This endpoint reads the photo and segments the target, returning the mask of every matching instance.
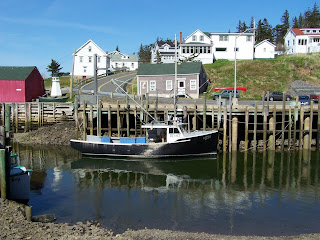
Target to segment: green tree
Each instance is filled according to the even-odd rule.
[[[281,23],[283,24],[278,24],[274,29],[274,33],[276,41],[276,43],[282,43],[287,32],[290,27],[289,13],[288,10],[285,10],[285,11],[281,18]]]
[[[259,20],[256,33],[256,41],[257,43],[262,41],[266,39],[269,39],[272,43],[274,39],[273,35],[273,29],[271,25],[269,24],[267,19],[265,17],[262,22],[262,20]]]
[[[139,59],[140,62],[145,64],[150,63],[151,63],[151,45],[142,45],[141,43],[140,49],[138,53]]]
[[[156,63],[162,63],[160,52],[157,50],[156,55]]]
[[[58,76],[62,75],[60,74],[60,70],[64,67],[61,67],[61,66],[58,62],[53,59],[51,59],[51,64],[46,67],[48,68],[46,68],[48,72],[52,72],[51,73],[52,78],[54,76]]]

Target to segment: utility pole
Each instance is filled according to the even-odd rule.
[[[70,89],[69,93],[71,99],[72,98],[73,90],[74,73],[74,66],[75,60],[76,50],[74,50],[73,57],[73,63],[72,70],[72,74],[70,82]]]

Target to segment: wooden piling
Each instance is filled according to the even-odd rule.
[[[101,130],[102,114],[102,103],[100,98],[98,102],[97,105],[98,103],[97,116],[98,121],[97,124],[97,136],[101,136]]]
[[[86,104],[84,99],[83,102],[83,118],[82,116],[83,124],[83,140],[86,140],[87,136],[87,124],[86,109]]]
[[[304,127],[303,129],[304,119],[304,108],[305,107],[301,106],[300,111],[300,127],[299,131],[300,129],[299,134],[299,149],[302,150],[303,146],[303,133]]]
[[[254,129],[253,144],[253,150],[255,151],[257,147],[257,113],[258,109],[257,102],[256,100],[255,105],[254,120]]]
[[[212,130],[214,130],[214,122],[215,124],[214,115],[214,106],[212,106],[212,115],[211,113],[212,117]]]
[[[291,146],[291,139],[292,141],[291,129],[292,123],[291,125],[292,119],[292,115],[291,106],[289,106],[289,111],[288,126],[288,147],[290,150]]]
[[[111,118],[111,115],[112,117],[111,112],[111,105],[108,105],[108,136],[111,137],[112,135]]]
[[[28,130],[28,116],[27,105],[28,104],[24,103],[25,117],[25,121],[24,132],[27,132]]]
[[[7,183],[7,176],[8,174],[6,170],[7,169],[6,162],[6,150],[4,149],[0,149],[0,171],[1,189],[1,198],[5,200],[5,198],[6,200],[9,192],[9,189]],[[3,130],[1,134],[5,134],[5,130],[4,132]]]
[[[80,138],[79,137],[79,123],[78,108],[78,99],[79,98],[75,97],[74,106],[74,116],[76,131],[75,129],[76,133],[76,139]]]
[[[267,107],[263,107],[263,150],[265,151],[267,147],[267,118],[268,116],[267,109],[268,111]],[[263,95],[264,97],[264,94]]]
[[[307,117],[304,121],[304,132],[306,132],[308,133],[304,135],[303,138],[303,149],[309,149],[310,144],[309,142],[309,138],[310,122],[310,117]]]
[[[194,131],[197,130],[197,105],[195,100],[194,105],[194,111],[193,124],[192,122],[193,126],[193,129]]]
[[[89,119],[88,124],[89,122],[90,135],[93,135],[93,129],[94,131],[93,126],[93,107],[91,104],[89,107]]]
[[[274,131],[275,133],[275,121],[274,117],[271,117],[269,120],[269,131],[273,133],[269,136],[268,141],[268,149],[271,150],[275,150],[275,136]]]
[[[284,150],[284,146],[285,134],[285,116],[286,100],[286,92],[284,92],[283,95],[283,99],[282,103],[283,101],[282,110],[282,122],[281,137],[281,149]]]
[[[246,107],[245,112],[245,141],[244,150],[247,151],[248,149],[248,138],[249,122],[249,111],[248,107]]]
[[[223,118],[223,152],[226,152],[227,148],[227,106],[224,107]]]
[[[120,134],[121,136],[120,129],[120,124],[121,126],[120,117],[120,111],[119,100],[117,100],[117,136],[120,137],[121,137]]]
[[[130,135],[130,126],[129,117],[130,111],[129,98],[127,94],[126,97],[126,115],[127,131],[127,137],[131,136]]]
[[[137,106],[135,106],[134,113],[134,123],[135,121],[134,126],[135,137],[137,137]]]
[[[232,120],[232,152],[237,151],[238,135],[238,118],[236,117],[235,116]]]
[[[313,101],[311,101],[310,108],[310,121],[309,136],[309,149],[311,149],[312,143],[312,131],[313,123],[312,125],[313,121]]]
[[[293,149],[297,148],[296,147],[297,135],[297,124],[299,115],[298,112],[298,108],[297,103],[294,108],[294,121],[293,126],[294,124],[293,137]]]
[[[11,123],[10,119],[11,115],[11,106],[9,105],[5,105],[5,131],[9,131],[7,132],[11,131]]]
[[[203,104],[203,129],[205,132],[206,128],[206,115],[207,109],[206,96],[206,92],[204,92],[203,99],[204,103]]]

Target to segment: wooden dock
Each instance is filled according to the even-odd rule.
[[[176,115],[189,125],[190,130],[209,130],[214,129],[220,131],[219,138],[219,151],[226,151],[267,149],[273,150],[277,148],[284,149],[302,149],[319,148],[320,124],[320,105],[314,104],[303,106],[283,101],[279,103],[264,101],[262,105],[254,104],[249,106],[243,105],[236,105],[208,104],[206,100],[201,104],[194,103],[177,106]],[[142,123],[152,121],[151,117],[160,121],[165,121],[175,114],[173,105],[155,102],[150,103],[148,99],[140,99],[139,105],[124,97],[123,101],[104,101],[100,100],[98,105],[88,105],[84,101],[80,104],[66,103],[16,103],[8,104],[0,103],[0,125],[5,125],[5,109],[10,107],[10,126],[12,132],[26,132],[44,126],[65,121],[75,121],[79,138],[86,138],[86,134],[116,136],[140,136],[145,134],[144,130],[140,127]],[[145,113],[142,108],[148,111],[150,115]]]

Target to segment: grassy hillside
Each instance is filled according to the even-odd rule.
[[[237,86],[247,87],[247,95],[242,94],[241,99],[261,99],[261,95],[263,91],[287,91],[289,87],[289,83],[296,80],[302,80],[320,86],[320,53],[315,54],[287,55],[280,56],[275,59],[257,59],[253,60],[237,61]],[[208,97],[211,97],[214,92],[215,87],[230,87],[234,86],[234,61],[222,60],[218,60],[214,63],[204,65],[207,74],[211,81],[211,83],[207,89]]]

